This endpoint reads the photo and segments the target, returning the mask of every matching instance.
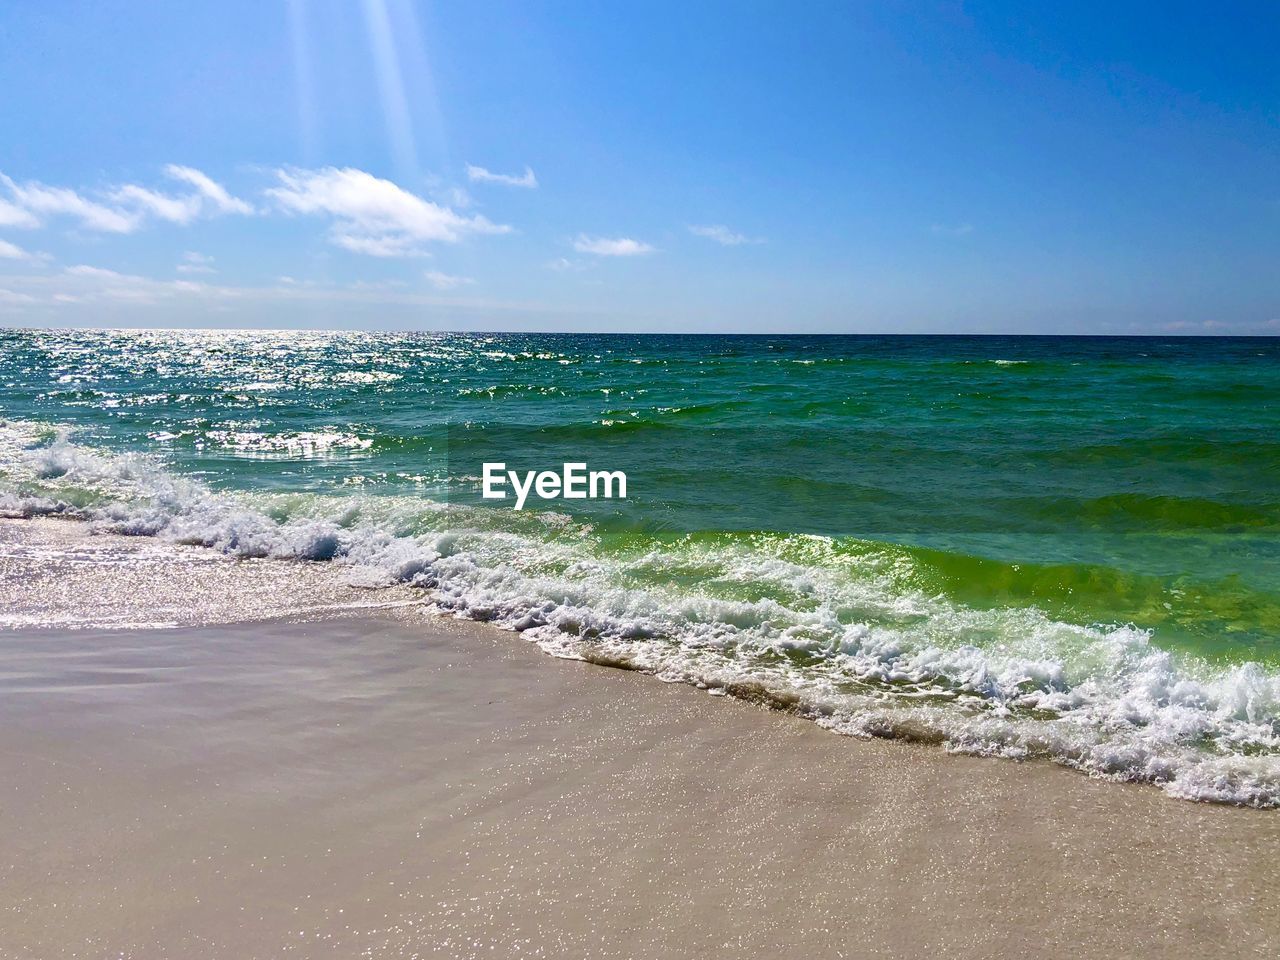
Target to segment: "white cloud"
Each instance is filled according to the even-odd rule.
[[[195,188],[198,196],[209,204],[219,213],[248,215],[254,213],[254,208],[248,203],[229,194],[224,187],[199,170],[185,166],[170,164],[165,167],[165,173],[169,177],[189,184]]]
[[[631,256],[644,255],[654,252],[654,248],[646,243],[629,238],[610,238],[596,237],[580,234],[571,242],[575,251],[601,256]]]
[[[110,198],[114,203],[144,213],[157,219],[184,225],[202,216],[214,216],[224,214],[248,215],[254,212],[252,205],[230,195],[226,189],[202,172],[193,168],[169,164],[163,170],[170,178],[186,183],[195,188],[195,192],[175,196],[133,184],[124,185],[111,192]]]
[[[472,285],[476,282],[473,278],[451,275],[438,271],[428,271],[424,273],[425,280],[438,290],[450,290],[467,285]]]
[[[111,192],[110,199],[118,205],[132,209],[138,220],[143,218],[138,214],[144,214],[161,220],[184,225],[197,218],[200,214],[201,204],[198,196],[171,196],[136,185],[131,184],[117,188]]]
[[[0,259],[23,260],[28,260],[35,259],[35,256],[22,248],[10,242],[0,239]]]
[[[329,235],[332,243],[352,252],[379,257],[396,258],[430,257],[430,253],[422,249],[415,238],[401,234],[387,234],[375,236],[347,232],[334,228]]]
[[[35,181],[20,183],[0,173],[0,180],[8,189],[16,206],[25,212],[34,221],[33,226],[42,224],[45,216],[65,215],[78,219],[85,228],[101,232],[131,233],[140,225],[141,218],[138,214],[115,209],[87,199],[68,188],[50,187]]]
[[[0,199],[0,225],[19,226],[31,228],[42,226],[48,217],[65,216],[79,220],[83,228],[100,232],[125,234],[135,232],[148,218],[185,225],[200,217],[231,213],[247,214],[253,212],[249,204],[230,195],[226,189],[201,172],[192,168],[170,165],[165,168],[166,175],[195,187],[194,192],[174,195],[136,184],[122,185],[104,193],[105,203],[90,199],[69,188],[49,186],[35,181],[19,183],[0,173],[0,179],[12,197],[12,202]]]
[[[176,267],[178,272],[186,274],[210,274],[218,272],[213,266],[214,258],[194,251],[188,251],[183,254],[182,261]]]
[[[31,212],[16,204],[0,199],[0,226],[5,227],[34,228],[40,226],[40,221]],[[5,177],[6,186],[11,182]]]
[[[283,208],[290,213],[328,215],[334,219],[330,235],[332,242],[349,250],[376,256],[425,256],[420,244],[428,242],[456,242],[465,234],[500,234],[510,232],[511,227],[493,223],[482,216],[467,217],[403,189],[394,183],[353,168],[325,168],[317,170],[280,169],[276,172],[281,185],[265,192]]]
[[[113,279],[122,278],[126,276],[110,269],[96,267],[89,265],[76,265],[65,268],[64,273],[69,276],[82,277],[89,277],[101,279]]]
[[[738,233],[723,225],[692,225],[687,228],[693,235],[712,240],[724,246],[732,246],[763,243],[763,239],[754,238]]]
[[[517,175],[494,173],[483,167],[467,164],[466,169],[468,177],[472,182],[487,182],[522,188],[536,188],[538,184],[535,174],[530,167],[526,166],[523,174]]]

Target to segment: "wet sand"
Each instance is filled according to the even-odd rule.
[[[67,629],[71,614],[92,615],[95,595],[141,609],[173,581],[160,563],[130,567],[126,602],[111,564],[83,562],[57,590],[58,537],[84,537],[78,524],[4,525],[0,543],[0,590],[9,610],[29,599],[50,627],[18,626],[0,633],[0,957],[620,957],[1078,957],[1274,957],[1280,950],[1280,818],[1275,813],[1177,802],[1150,788],[1098,782],[1052,766],[949,756],[938,749],[838,737],[798,719],[624,671],[546,657],[511,633],[429,617],[418,607],[350,610],[373,595],[331,581],[312,605],[297,598],[303,564],[227,564],[186,589],[191,610],[222,596],[241,622],[159,629]]]

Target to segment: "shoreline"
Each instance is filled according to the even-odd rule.
[[[414,606],[342,610],[332,604],[369,598],[331,586],[324,605],[264,620],[247,616],[270,605],[250,590],[235,622],[158,628],[0,630],[0,776],[8,785],[0,887],[10,908],[0,915],[0,956],[349,956],[761,956],[795,950],[818,956],[907,956],[942,951],[953,957],[1120,955],[1192,958],[1229,943],[1234,956],[1273,956],[1280,947],[1280,907],[1275,904],[1280,820],[1267,811],[1173,801],[1150,787],[1093,780],[1059,766],[959,756],[911,743],[834,736],[805,719],[637,673],[551,657],[495,626],[426,616]],[[110,600],[118,573],[88,558],[62,602],[85,605],[94,589]],[[205,587],[215,595],[253,564],[229,560],[228,572],[202,576],[188,598],[197,610]],[[266,561],[266,581],[288,590],[287,576]],[[13,571],[0,566],[0,587],[13,590]]]
[[[324,560],[244,557],[201,546],[179,544],[147,535],[128,535],[93,529],[82,516],[36,515],[22,518],[0,516],[0,608],[18,612],[0,616],[0,630],[49,627],[104,629],[206,627],[230,623],[307,622],[327,617],[421,611],[434,623],[462,623],[535,646],[549,659],[566,660],[642,675],[666,684],[684,685],[719,699],[739,701],[812,724],[841,738],[906,744],[938,750],[943,736],[895,726],[892,733],[853,732],[844,725],[828,723],[825,711],[806,708],[803,699],[752,680],[697,681],[685,676],[665,677],[630,653],[618,654],[595,644],[582,644],[570,650],[543,641],[537,634],[439,609],[421,588],[386,580],[366,584],[360,571]],[[1016,757],[959,750],[946,755],[1053,767],[1108,784],[1154,789],[1158,783],[1099,774],[1050,756]],[[1275,807],[1166,794],[1175,801],[1265,811]],[[103,566],[128,587],[102,581]],[[32,582],[47,589],[31,591]]]

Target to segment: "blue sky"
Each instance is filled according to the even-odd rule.
[[[406,0],[308,0],[146,5],[101,1],[4,5],[0,18],[0,323],[8,325],[218,326],[867,332],[1280,333],[1280,12],[1273,3],[798,3],[429,3]]]

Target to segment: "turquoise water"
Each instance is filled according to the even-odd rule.
[[[0,416],[10,421],[0,452],[0,503],[11,513],[65,512],[117,530],[205,544],[235,553],[334,560],[367,577],[416,582],[446,611],[516,628],[551,652],[618,663],[793,708],[843,732],[937,740],[953,750],[1053,758],[1098,775],[1157,782],[1176,795],[1270,805],[1280,797],[1280,342],[1271,339],[1181,338],[579,336],[250,332],[0,332]],[[481,463],[492,459],[522,470],[556,468],[567,459],[628,474],[628,499],[533,502],[523,514],[478,498]]]

